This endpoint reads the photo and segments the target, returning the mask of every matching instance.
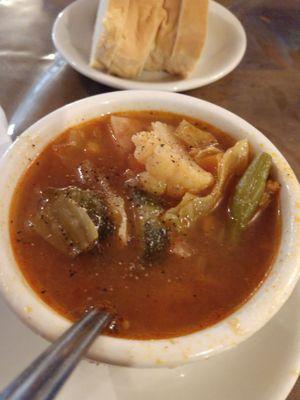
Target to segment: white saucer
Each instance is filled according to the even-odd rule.
[[[116,77],[96,70],[90,67],[88,63],[93,31],[97,7],[99,0],[77,0],[62,11],[57,18],[53,27],[52,36],[56,48],[73,68],[84,75],[96,81],[112,87],[123,89],[144,89],[176,91],[182,91],[204,86],[220,79],[232,71],[240,62],[245,52],[246,46],[246,34],[239,20],[227,9],[214,1],[210,1],[209,9],[208,32],[206,43],[198,66],[192,75],[186,79],[180,79],[165,73],[144,72],[138,80],[129,80]]]
[[[234,349],[207,360],[172,369],[135,369],[92,364],[83,360],[58,396],[56,400],[95,400],[99,399],[114,400],[194,400],[284,400],[294,384],[300,372],[300,316],[299,312],[300,294],[300,284],[298,284],[292,296],[279,313],[260,331],[251,338]],[[1,321],[0,338],[0,390],[39,354],[47,345],[45,341],[34,334],[9,310],[0,298],[0,317]]]

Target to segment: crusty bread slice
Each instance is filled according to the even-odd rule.
[[[186,77],[194,68],[199,58],[204,45],[207,29],[208,5],[208,0],[182,0],[180,13],[177,30],[177,34],[171,56],[166,63],[165,69],[172,74],[177,74]]]
[[[129,10],[126,23],[117,49],[114,56],[108,72],[124,77],[133,78],[139,76],[143,69],[149,54],[153,47],[158,28],[164,16],[163,5],[163,0],[130,0]]]
[[[90,62],[91,66],[125,78],[133,78],[138,77],[144,68],[150,70],[165,70],[172,74],[177,74],[185,78],[193,70],[199,58],[205,41],[207,28],[208,0],[101,0],[98,8]]]
[[[142,71],[150,52],[154,46],[154,42],[158,29],[165,14],[163,7],[163,0],[109,0],[106,15],[103,22],[104,29],[94,33],[99,36],[94,41],[96,44],[92,53],[91,66],[108,71],[108,72],[122,77],[131,78],[137,77]],[[100,19],[103,14],[103,9],[98,12],[97,24],[102,24]]]
[[[110,0],[108,1],[100,0],[95,24],[92,47],[90,61],[90,65],[95,68],[103,70],[108,70],[111,64],[114,55],[121,38],[127,18],[130,0]]]
[[[164,0],[163,6],[165,11],[165,15],[162,21],[157,34],[155,41],[155,46],[149,55],[144,69],[151,70],[164,70],[166,62],[170,57],[173,49],[177,33],[177,26],[180,14],[182,0]]]

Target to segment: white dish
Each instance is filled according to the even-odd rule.
[[[7,135],[7,130],[8,126],[6,116],[1,106],[0,107],[0,158],[2,155],[6,150],[11,142],[11,137]]]
[[[285,400],[293,386],[300,372],[300,315],[299,311],[300,295],[300,283],[289,300],[279,313],[259,332],[247,341],[236,348],[212,358],[172,369],[140,369],[108,366],[104,364],[95,365],[87,361],[82,361],[57,397],[58,400],[170,400]],[[7,307],[0,298],[0,316],[1,320],[0,339],[0,391],[49,344],[29,330]]]
[[[239,20],[227,9],[214,1],[210,1],[209,8],[208,31],[207,38],[200,61],[194,72],[190,77],[183,79],[160,72],[144,72],[138,80],[123,79],[94,69],[89,66],[89,57],[96,14],[99,0],[77,0],[62,11],[57,18],[54,25],[52,35],[56,48],[73,68],[84,75],[96,81],[111,87],[125,89],[143,89],[177,91],[183,91],[207,85],[222,78],[233,70],[240,62],[245,52],[246,46],[246,34]]]
[[[87,98],[65,106],[48,115],[29,128],[18,139],[2,159],[1,164],[5,165],[0,176],[0,191],[2,195],[0,205],[0,251],[2,255],[0,261],[0,287],[9,304],[24,321],[36,331],[50,340],[56,339],[71,323],[56,313],[37,296],[26,282],[17,265],[12,251],[9,234],[9,206],[15,188],[19,178],[30,163],[46,145],[68,127],[110,112],[126,110],[156,109],[180,113],[202,119],[228,132],[236,139],[248,138],[255,150],[264,150],[271,153],[277,178],[281,185],[282,238],[278,255],[266,280],[250,300],[234,313],[220,322],[204,330],[169,340],[129,340],[103,336],[96,339],[88,354],[91,358],[119,365],[146,367],[174,366],[211,356],[233,347],[246,339],[267,323],[288,298],[299,277],[300,265],[299,239],[300,235],[300,193],[299,184],[287,162],[271,142],[252,126],[237,116],[222,108],[210,103],[187,96],[171,93],[144,91],[127,91],[108,93]]]

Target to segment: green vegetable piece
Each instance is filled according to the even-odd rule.
[[[163,218],[167,225],[181,233],[186,232],[196,221],[212,212],[215,207],[224,194],[224,191],[228,182],[233,176],[242,174],[245,170],[248,164],[249,146],[247,139],[239,141],[232,147],[227,150],[223,155],[220,161],[218,169],[218,176],[217,181],[211,193],[205,196],[198,196],[190,193],[186,193],[181,200],[178,205],[167,210]]]
[[[212,144],[216,144],[217,142],[216,138],[210,133],[206,131],[200,129],[183,119],[174,132],[174,135],[187,145],[197,148],[201,148],[206,147]]]
[[[164,209],[158,200],[153,197],[140,190],[134,190],[132,193],[132,197],[133,203],[136,207],[138,228],[142,244],[142,258],[146,261],[154,261],[162,255],[166,249],[169,243],[168,231],[160,218]]]
[[[106,205],[97,196],[94,192],[74,187],[60,189],[50,188],[43,193],[43,197],[40,208],[31,221],[34,230],[54,247],[66,255],[73,257],[94,247],[98,239],[103,239],[112,231],[112,226],[107,213]]]
[[[85,209],[96,227],[98,231],[100,239],[104,239],[113,231],[114,227],[109,217],[109,211],[107,206],[105,202],[100,198],[98,193],[94,191],[88,189],[84,190],[78,187],[70,186],[65,188],[59,189],[53,188],[49,188],[44,194],[50,198],[54,196],[57,198],[62,196],[68,198],[72,200],[81,207]]]
[[[144,248],[143,259],[152,261],[158,257],[163,254],[169,243],[168,233],[167,230],[160,221],[148,220],[144,225],[144,235],[143,233]]]
[[[74,257],[84,251],[88,250],[94,245],[98,238],[98,232],[90,217],[88,215],[85,209],[77,205],[75,202],[68,198],[64,198],[60,197],[60,198],[47,202],[34,217],[31,221],[36,232],[58,250],[67,255]]]
[[[247,225],[251,220],[255,214],[258,208],[264,192],[265,190],[266,182],[269,175],[272,163],[272,159],[270,155],[266,153],[263,153],[255,157],[240,180],[236,187],[230,207],[230,214],[233,219],[240,229],[245,229]]]
[[[127,245],[130,238],[129,235],[128,219],[127,216],[124,199],[115,192],[112,188],[106,176],[89,160],[84,160],[78,168],[78,177],[80,182],[84,185],[95,190],[105,200],[111,214],[112,220],[118,229],[118,234],[121,241],[124,245]]]
[[[157,218],[161,213],[164,209],[160,202],[157,199],[141,190],[135,189],[132,193],[132,198],[133,202],[137,207],[139,211],[138,212],[140,215],[146,219]]]

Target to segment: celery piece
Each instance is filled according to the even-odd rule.
[[[229,209],[231,217],[238,225],[242,229],[246,228],[247,224],[251,221],[257,210],[265,189],[267,179],[269,175],[272,163],[272,159],[270,155],[266,153],[262,153],[255,157],[240,180],[236,187]]]

